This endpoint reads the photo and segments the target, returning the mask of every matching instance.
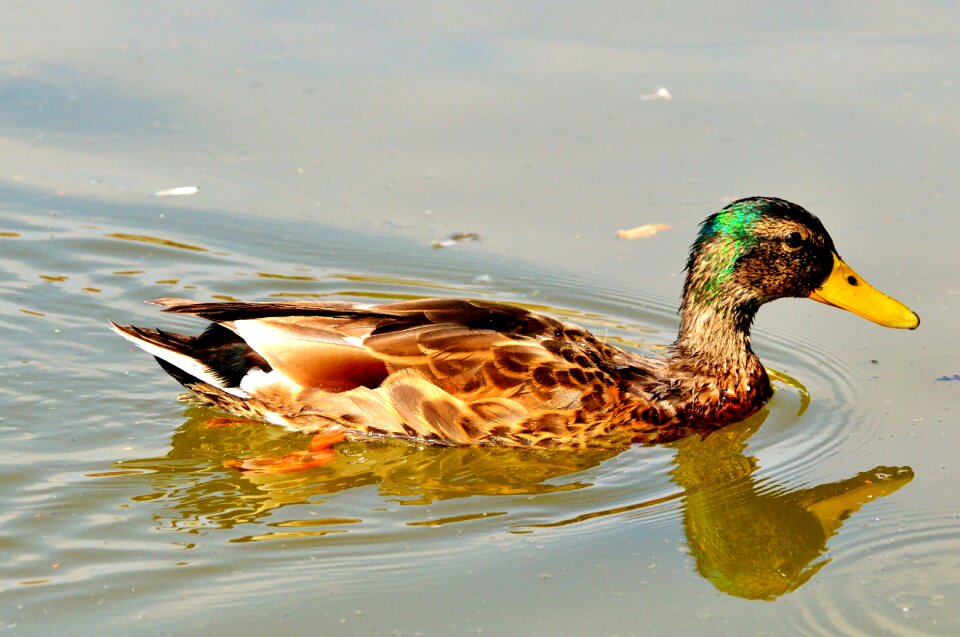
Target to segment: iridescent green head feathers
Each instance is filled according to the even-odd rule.
[[[832,268],[833,243],[820,221],[802,207],[781,199],[769,197],[752,197],[733,202],[705,220],[693,245],[687,265],[688,275],[685,288],[686,302],[705,308],[756,307],[775,298],[805,296],[821,285]]]
[[[708,303],[714,301],[724,284],[730,277],[738,259],[755,246],[758,240],[754,232],[754,228],[763,211],[760,198],[753,198],[735,201],[708,218],[701,224],[700,233],[695,241],[687,268],[692,272],[698,264],[703,270],[701,284],[695,291],[700,301]]]

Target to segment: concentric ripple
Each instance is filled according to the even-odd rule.
[[[790,631],[797,634],[844,635],[871,637],[875,635],[929,635],[948,636],[960,634],[960,626],[955,605],[960,586],[955,576],[952,583],[929,579],[930,572],[960,573],[960,536],[956,533],[957,512],[939,515],[893,511],[879,502],[856,534],[844,539],[842,548],[827,567],[831,577],[825,578],[817,595],[801,605],[798,611],[787,616]]]

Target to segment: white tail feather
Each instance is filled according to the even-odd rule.
[[[145,351],[171,364],[198,379],[237,397],[246,398],[247,394],[239,389],[225,386],[223,380],[208,366],[197,360],[179,352],[162,347],[127,332],[115,324],[111,323],[111,328],[121,336]]]

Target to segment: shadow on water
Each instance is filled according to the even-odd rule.
[[[259,474],[224,468],[238,457],[282,455],[303,447],[306,437],[256,423],[226,419],[203,407],[189,407],[187,420],[172,437],[172,448],[165,457],[117,462],[115,470],[91,475],[141,481],[149,490],[132,499],[164,503],[154,515],[161,530],[197,531],[263,522],[287,505],[324,504],[331,495],[364,487],[374,487],[382,498],[406,505],[428,505],[440,500],[486,496],[533,496],[594,487],[583,473],[626,450],[629,442],[585,451],[422,446],[403,441],[340,442],[326,465],[305,471],[277,474]],[[914,478],[910,467],[875,467],[839,481],[797,488],[757,475],[758,459],[745,453],[748,440],[768,417],[765,409],[753,417],[702,439],[695,436],[668,445],[676,451],[670,476],[677,492],[547,522],[506,526],[509,531],[528,532],[572,525],[601,517],[620,516],[672,501],[680,501],[687,544],[700,574],[721,591],[742,598],[771,600],[803,585],[829,562],[826,543],[861,506],[896,491]],[[337,516],[275,523],[269,526],[314,527],[309,532],[285,531],[284,537],[315,536],[344,532],[342,526],[363,523],[363,519]],[[435,526],[509,512],[467,514],[409,524]],[[267,536],[254,535],[232,540],[253,541]]]

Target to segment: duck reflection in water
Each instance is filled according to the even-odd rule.
[[[257,423],[225,420],[206,408],[190,407],[187,421],[175,434],[167,457],[125,461],[106,474],[145,482],[151,489],[134,500],[167,502],[154,516],[162,528],[192,531],[261,523],[288,505],[326,506],[337,502],[327,496],[359,487],[376,486],[382,499],[408,505],[424,505],[441,500],[479,496],[534,495],[591,488],[589,470],[629,448],[630,440],[612,441],[609,446],[572,452],[561,450],[422,446],[403,441],[343,442],[318,451],[318,466],[304,471],[281,473],[235,470],[242,457],[284,456],[302,446],[304,437]],[[695,435],[670,444],[676,453],[670,477],[678,490],[665,486],[656,496],[606,509],[581,512],[571,518],[511,525],[509,511],[501,512],[508,531],[525,532],[580,523],[605,516],[623,516],[672,501],[682,503],[685,537],[699,573],[724,593],[748,599],[773,599],[804,584],[828,562],[827,543],[847,519],[868,502],[890,494],[911,481],[913,474],[909,467],[876,467],[840,481],[796,489],[770,478],[757,477],[758,459],[744,454],[748,440],[768,415],[765,409],[748,419],[704,437]],[[309,532],[313,538],[364,521],[333,515],[330,529]],[[309,526],[309,521],[287,521],[266,526]],[[488,516],[467,514],[455,521]],[[249,537],[263,540],[270,534]]]
[[[793,490],[780,483],[752,475],[758,468],[757,458],[744,455],[747,440],[760,424],[757,417],[717,432],[705,438],[690,437],[673,444],[678,449],[672,479],[684,492],[684,526],[688,545],[699,572],[719,590],[734,596],[751,599],[773,599],[804,584],[827,563],[827,543],[847,519],[866,503],[894,492],[912,480],[914,472],[908,467],[877,467],[844,480]]]

